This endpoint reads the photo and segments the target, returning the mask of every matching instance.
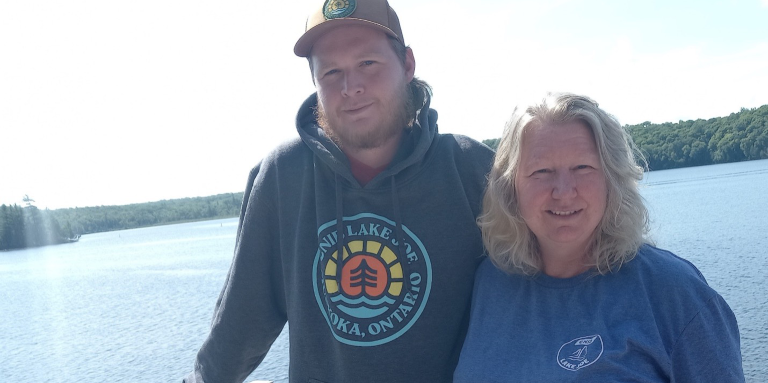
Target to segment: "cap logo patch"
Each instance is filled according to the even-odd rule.
[[[342,18],[350,16],[356,9],[356,0],[326,0],[323,10],[324,18],[329,19]]]

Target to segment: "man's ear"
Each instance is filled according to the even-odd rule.
[[[415,69],[415,60],[413,52],[411,48],[407,46],[406,51],[404,65],[406,80],[407,83],[411,81],[414,77]]]
[[[314,74],[314,70],[312,62],[311,56],[308,56],[307,58],[309,67],[310,69],[310,74],[312,79],[313,85],[316,85]]]

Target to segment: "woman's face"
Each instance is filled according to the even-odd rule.
[[[599,224],[606,208],[607,196],[606,180],[592,132],[585,124],[578,121],[557,124],[529,127],[523,134],[520,162],[515,182],[522,217],[537,239],[545,264],[554,261],[582,261],[593,232]]]

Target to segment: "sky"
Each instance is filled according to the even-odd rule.
[[[294,121],[300,103],[314,90],[306,60],[293,55],[294,42],[303,32],[307,15],[322,4],[321,0],[263,1],[136,0],[131,2],[106,0],[35,1],[0,2],[0,204],[20,204],[26,194],[42,209],[127,204],[243,191],[249,170],[274,147],[297,136]],[[481,140],[500,137],[513,108],[550,91],[567,91],[589,95],[623,124],[674,122],[725,116],[743,109],[768,104],[768,0],[656,0],[634,1],[600,0],[389,0],[400,17],[405,41],[414,50],[417,76],[432,84],[440,132],[462,134]]]

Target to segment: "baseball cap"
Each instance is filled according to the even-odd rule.
[[[367,26],[381,31],[397,39],[405,45],[398,17],[394,10],[390,7],[387,0],[325,0],[321,8],[310,15],[306,23],[305,32],[298,40],[294,48],[294,53],[301,57],[308,57],[315,42],[324,34],[332,29],[340,26],[351,25]]]

